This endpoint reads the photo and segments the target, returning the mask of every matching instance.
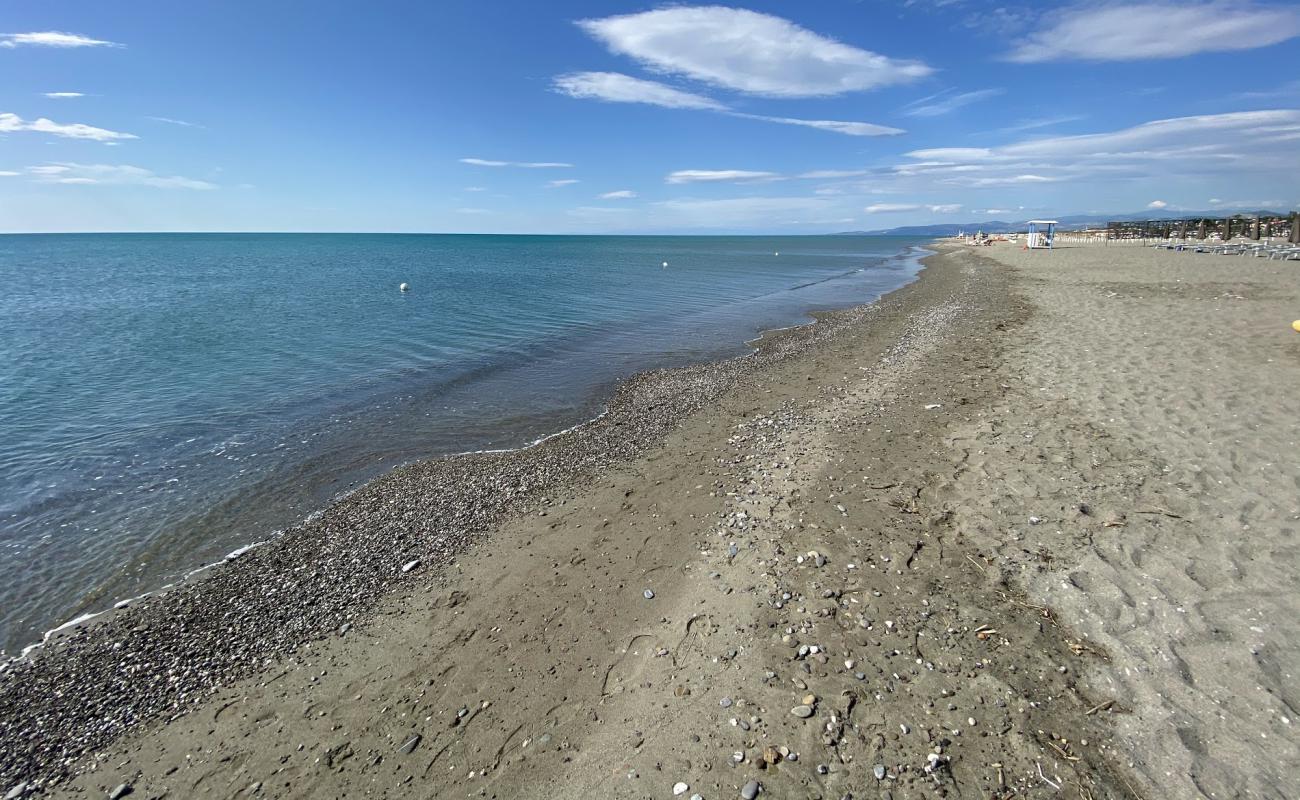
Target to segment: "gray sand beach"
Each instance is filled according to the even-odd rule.
[[[942,243],[917,281],[872,305],[824,316],[815,326],[774,334],[749,358],[640,377],[623,386],[606,417],[522,453],[415,464],[368,485],[306,526],[188,586],[64,637],[36,659],[0,674],[0,793],[98,798],[128,788],[133,797],[853,797],[1282,798],[1300,795],[1297,672],[1300,662],[1297,429],[1300,424],[1300,273],[1289,263],[1093,244],[1030,252],[1005,243],[978,248]]]

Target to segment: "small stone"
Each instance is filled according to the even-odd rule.
[[[801,702],[805,705],[811,706],[815,705],[817,699],[815,694],[807,694],[802,698]]]
[[[1029,524],[1034,525],[1040,524],[1043,521],[1042,518],[1035,516],[1030,516],[1028,519]]]
[[[724,697],[720,699],[719,704],[723,709],[728,708],[732,706],[733,702],[732,698],[728,697]]]
[[[684,782],[678,782],[673,785],[672,791],[674,796],[678,796],[684,794],[689,788],[688,784]]]
[[[107,794],[108,800],[117,800],[132,793],[132,788],[130,784],[124,783],[118,785]]]
[[[911,729],[907,724],[900,724],[899,726],[901,731],[903,735],[909,734]]]
[[[807,705],[798,705],[791,709],[790,713],[800,718],[810,718],[813,714],[813,709]]]
[[[774,765],[782,761],[784,757],[779,748],[772,745],[767,745],[763,751],[763,760],[769,765]]]
[[[645,589],[643,593],[644,598],[648,600],[655,598],[655,593],[649,589]]]
[[[401,572],[405,574],[418,567],[421,563],[419,559],[414,559],[404,564],[401,568]]]
[[[28,785],[27,783],[20,783],[11,788],[4,797],[4,800],[15,800],[20,797],[26,792]]]
[[[873,774],[875,778],[879,781],[884,779],[886,775],[886,770],[884,766],[878,764],[873,767]]]
[[[398,751],[403,754],[409,754],[413,752],[420,743],[422,738],[420,734],[414,734],[399,747]]]
[[[753,800],[757,797],[761,790],[761,785],[756,781],[752,780],[743,785],[740,792],[740,797],[744,800]]]

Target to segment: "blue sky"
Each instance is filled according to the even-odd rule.
[[[1007,4],[959,0],[836,0],[715,6],[572,2],[97,2],[10,2],[0,16],[0,231],[241,230],[611,233],[732,232],[801,233],[1077,213],[1300,206],[1300,5],[1243,1]]]

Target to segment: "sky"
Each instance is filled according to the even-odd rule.
[[[710,5],[553,1],[336,2],[30,0],[0,8],[0,232],[114,231],[363,231],[521,233],[814,233],[1065,215],[1300,207],[1300,4],[1220,0],[987,3],[976,0],[830,0]]]

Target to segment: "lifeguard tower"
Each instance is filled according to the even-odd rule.
[[[1030,220],[1028,224],[1027,249],[1053,249],[1055,228],[1058,222],[1054,220]]]

